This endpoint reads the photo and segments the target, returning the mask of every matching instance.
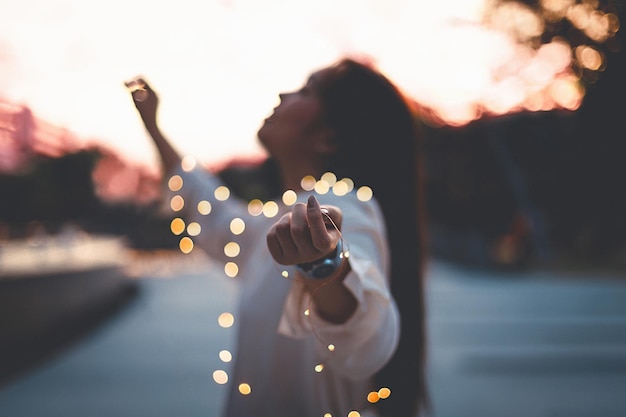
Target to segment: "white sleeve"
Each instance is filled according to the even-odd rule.
[[[189,172],[179,169],[172,174],[182,177],[182,187],[176,191],[167,190],[166,195],[168,203],[174,196],[181,196],[184,202],[183,207],[179,212],[172,212],[172,216],[182,218],[187,226],[194,221],[199,224],[201,229],[200,234],[192,237],[195,246],[198,246],[214,259],[226,262],[233,259],[227,256],[224,251],[225,245],[231,242],[236,242],[241,249],[237,259],[241,259],[251,252],[246,247],[258,238],[259,234],[265,232],[266,224],[248,213],[246,202],[232,195],[227,198],[217,198],[215,190],[225,185],[216,176],[203,169],[195,169]],[[245,224],[245,239],[241,236],[236,235],[231,231],[230,224],[236,217],[243,220]],[[209,212],[199,210],[199,205],[202,201],[204,208],[209,207]]]
[[[357,309],[345,323],[337,325],[325,321],[315,313],[310,297],[301,283],[295,281],[287,298],[278,331],[284,335],[295,338],[316,337],[318,354],[327,366],[332,367],[334,371],[352,379],[363,379],[372,375],[385,365],[396,349],[399,337],[399,314],[389,289],[389,252],[383,218],[376,201],[360,202],[354,201],[332,201],[328,203],[342,207],[343,219],[342,233],[349,250],[349,261],[352,269],[343,282],[358,301]],[[331,343],[335,347],[332,352],[328,348]],[[309,314],[305,316],[304,311],[309,309]]]

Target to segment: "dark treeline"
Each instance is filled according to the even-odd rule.
[[[471,264],[485,266],[521,267],[554,262],[588,263],[624,268],[626,264],[626,199],[623,195],[626,166],[622,159],[626,153],[626,95],[624,54],[608,54],[608,66],[596,82],[589,84],[581,107],[576,112],[558,111],[511,114],[495,118],[486,117],[463,127],[425,127],[424,153],[427,175],[426,185],[432,254]],[[129,201],[112,203],[104,201],[95,194],[91,174],[101,154],[96,150],[85,150],[57,158],[42,158],[31,161],[30,167],[19,173],[0,175],[0,225],[14,237],[25,236],[34,222],[44,226],[48,233],[54,233],[69,221],[88,232],[125,235],[136,248],[176,248],[179,237],[170,234],[169,220],[162,209],[162,202],[140,203]],[[248,197],[268,197],[276,192],[265,190],[258,181],[271,170],[232,166],[219,173],[235,193]]]
[[[69,224],[89,233],[118,235],[127,237],[131,245],[137,248],[175,247],[177,240],[169,231],[169,220],[163,216],[158,202],[147,204],[138,204],[132,201],[112,202],[105,201],[96,195],[92,175],[93,170],[102,155],[99,150],[93,149],[66,154],[60,157],[36,157],[20,172],[0,175],[0,194],[4,197],[0,209],[0,222],[6,235],[13,238],[25,238],[37,233],[56,234]]]

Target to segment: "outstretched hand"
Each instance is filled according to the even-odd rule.
[[[311,195],[308,200],[307,204],[299,203],[294,205],[291,212],[284,215],[272,226],[267,235],[267,244],[270,252],[275,261],[282,265],[291,265],[311,262],[321,258],[333,251],[341,237],[340,231],[342,219],[342,212],[338,207],[332,206],[321,207],[315,196]],[[332,219],[332,223],[327,219],[326,214]]]

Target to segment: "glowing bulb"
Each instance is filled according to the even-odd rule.
[[[196,167],[197,163],[196,159],[192,156],[183,156],[181,163],[181,167],[185,172],[189,172],[193,170]]]
[[[267,218],[271,218],[276,216],[278,214],[279,208],[277,203],[273,201],[267,201],[263,206],[263,213]]]
[[[179,218],[174,218],[171,222],[170,227],[173,234],[178,235],[179,235],[184,232],[185,228],[185,223],[183,219]]]
[[[321,180],[327,183],[329,187],[333,187],[337,180],[337,178],[335,174],[331,172],[326,172],[321,176]]]
[[[331,352],[335,350],[335,346],[333,344],[329,344],[327,347],[330,352],[331,350]]]
[[[201,228],[200,224],[196,222],[191,222],[187,227],[187,233],[191,236],[196,236],[200,234],[201,232]]]
[[[253,216],[256,216],[260,215],[263,211],[263,204],[261,200],[257,199],[252,199],[248,204],[248,210],[249,214]]]
[[[328,193],[329,189],[330,189],[329,184],[325,181],[321,180],[316,182],[315,187],[314,185],[315,192],[322,195]]]
[[[310,311],[311,310],[307,309],[304,311],[304,315],[306,316],[309,316],[310,315]]]
[[[379,401],[380,399],[380,397],[377,392],[370,392],[367,397],[368,402],[373,403],[375,403]]]
[[[226,262],[224,269],[225,273],[228,277],[233,278],[237,276],[239,271],[238,265],[236,263],[232,262],[228,262],[227,264]]]
[[[326,413],[325,412],[324,417],[332,417],[332,414],[330,413]]]
[[[251,389],[250,385],[246,383],[243,383],[239,385],[239,392],[243,395],[247,395],[251,393]]]
[[[351,192],[354,188],[354,183],[352,180],[352,179],[346,177],[342,179],[339,181],[346,184],[348,188],[348,192]]]
[[[225,186],[220,186],[215,189],[214,194],[215,198],[220,201],[226,201],[230,196],[230,190]]]
[[[320,373],[323,371],[324,367],[324,365],[323,364],[320,364],[316,365],[314,369],[315,369],[315,372]]]
[[[171,191],[175,192],[180,190],[181,189],[183,185],[183,181],[182,177],[178,175],[171,176],[168,182],[168,187]]]
[[[234,322],[234,317],[231,313],[225,312],[218,317],[218,324],[223,328],[229,328],[233,326]]]
[[[283,203],[287,206],[291,206],[295,204],[297,201],[297,195],[295,191],[291,190],[288,190],[283,193],[282,198]]]
[[[181,210],[184,206],[184,199],[179,195],[174,195],[170,201],[170,206],[173,211],[177,212]]]
[[[190,253],[193,249],[194,245],[192,240],[188,237],[184,237],[180,240],[179,245],[179,249],[180,249],[182,253],[186,254]]]
[[[391,391],[389,388],[385,387],[381,388],[380,388],[378,392],[378,396],[382,399],[386,399],[387,398],[391,395]]]
[[[301,181],[301,188],[306,191],[310,191],[314,189],[316,182],[316,178],[310,175],[306,175],[308,176],[303,177]]]
[[[360,413],[357,411],[353,410],[348,413],[347,417],[360,417]]]
[[[365,202],[370,200],[373,196],[373,192],[371,188],[367,186],[361,186],[357,191],[357,198],[361,201]]]
[[[221,370],[217,370],[213,372],[213,378],[215,382],[221,385],[226,384],[228,381],[228,375],[225,371]]]
[[[245,222],[240,218],[235,218],[231,221],[230,226],[230,231],[235,235],[239,235],[243,233],[245,229]]]
[[[230,351],[226,350],[223,350],[219,352],[219,358],[224,362],[231,362],[232,358],[232,355]]]
[[[239,255],[240,251],[240,245],[235,242],[230,242],[225,245],[224,250],[224,254],[229,257],[231,258],[236,257]]]
[[[198,203],[197,208],[198,212],[203,215],[207,215],[211,213],[212,207],[210,202],[205,200],[203,200]]]
[[[284,269],[281,273],[281,274],[284,278],[288,278],[289,276],[289,272],[285,270]]]
[[[342,180],[335,183],[332,188],[333,193],[338,196],[342,196],[346,195],[349,191],[349,185],[345,182]]]

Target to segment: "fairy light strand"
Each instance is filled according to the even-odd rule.
[[[348,178],[338,179],[332,172],[325,172],[318,181],[312,176],[305,176],[301,181],[301,186],[304,191],[311,191],[321,195],[331,192],[341,198],[354,190],[354,182]],[[188,234],[180,238],[179,250],[187,255],[194,249],[194,243],[190,236],[198,236],[203,230],[198,222],[186,223],[181,217],[175,217],[170,224],[171,232],[176,235]],[[303,313],[308,320],[312,334],[319,343],[326,346],[326,350],[331,353],[336,350],[335,344],[324,340],[319,333],[312,316],[314,295],[321,289],[335,281],[340,276],[336,275],[321,282],[309,295],[306,309]],[[248,214],[255,216],[263,215],[268,218],[274,218],[280,211],[277,202],[272,200],[264,202],[258,199],[248,201]],[[227,277],[234,278],[238,276],[239,268],[235,260],[240,255],[240,247],[236,240],[230,240],[224,247],[224,254],[232,260],[225,263],[224,273]],[[339,236],[343,249],[340,256],[344,260],[349,258],[349,246],[339,228],[326,209],[322,207],[321,211],[326,224],[332,226]],[[392,391],[384,387],[367,394],[367,401],[372,404],[389,397]],[[229,227],[233,237],[242,235],[246,228],[245,220],[235,216],[231,221]],[[225,186],[219,186],[212,192],[216,202],[226,202],[231,195],[230,190]],[[233,326],[235,319],[231,312],[223,312],[218,319],[221,328],[227,329]],[[183,177],[175,175],[168,180],[168,188],[173,192],[179,192],[184,186]],[[282,202],[285,207],[293,206],[297,201],[297,192],[288,189],[281,197]],[[175,194],[170,201],[170,207],[173,212],[181,212],[186,203],[180,194]],[[356,190],[356,198],[364,203],[372,198],[373,193],[370,187],[363,186]],[[203,216],[209,215],[213,210],[212,203],[207,200],[201,200],[196,207],[199,214]],[[228,373],[222,369],[218,369],[213,372],[213,379],[218,384],[223,385],[229,382]],[[196,168],[197,161],[186,156],[182,164],[183,171],[189,172]],[[241,395],[248,395],[252,393],[252,388],[248,383],[242,382],[238,386],[238,390]],[[232,353],[223,348],[218,354],[223,363],[232,361]],[[275,267],[284,279],[293,279],[288,270],[282,269],[274,262]],[[312,371],[320,374],[325,368],[324,363],[318,363]],[[346,417],[359,417],[360,413],[353,409]],[[332,417],[332,413],[325,413],[322,417]]]

